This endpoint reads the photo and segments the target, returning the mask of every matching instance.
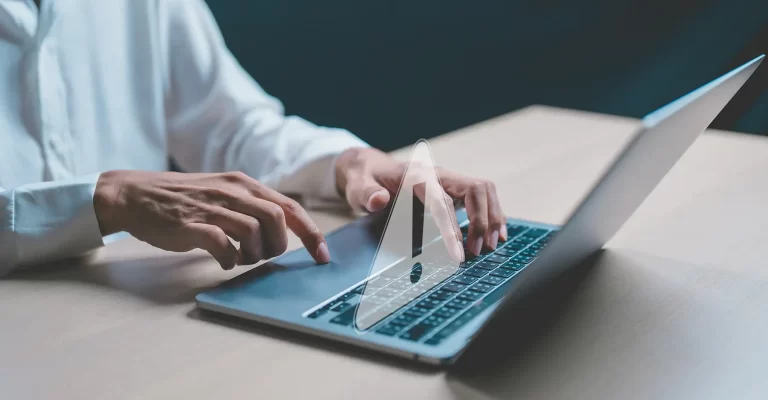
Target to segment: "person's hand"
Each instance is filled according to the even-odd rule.
[[[237,264],[250,264],[282,254],[287,248],[287,229],[291,229],[299,237],[317,263],[329,263],[330,256],[323,234],[297,202],[269,188],[240,172],[213,174],[192,174],[168,172],[110,171],[101,174],[95,189],[94,206],[102,235],[125,231],[143,241],[165,250],[183,252],[198,248],[208,251],[224,269],[231,269]],[[239,251],[230,241],[228,236],[240,243]]]
[[[397,190],[408,165],[398,161],[378,150],[367,148],[356,148],[345,151],[337,159],[335,169],[338,188],[353,208],[373,212],[380,211],[386,207]],[[499,241],[507,241],[506,217],[500,205],[495,186],[491,181],[467,177],[438,167],[437,171],[446,196],[464,203],[470,223],[467,239],[467,250],[474,255],[479,255],[483,249],[490,250],[495,249]],[[457,225],[453,231],[459,235],[458,242],[462,241]],[[452,201],[448,203],[450,213],[454,212]]]

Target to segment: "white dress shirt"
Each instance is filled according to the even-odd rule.
[[[40,11],[32,0],[0,0],[0,275],[20,265],[81,254],[104,244],[93,207],[93,193],[100,172],[117,169],[167,171],[169,155],[186,172],[217,172],[239,170],[284,193],[299,195],[304,202],[338,198],[332,165],[336,155],[348,148],[366,144],[345,130],[319,127],[297,117],[285,117],[281,103],[266,94],[242,68],[226,47],[210,11],[202,0],[43,0]]]

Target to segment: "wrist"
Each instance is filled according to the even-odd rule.
[[[120,213],[117,209],[119,194],[119,181],[120,171],[109,171],[101,174],[96,184],[93,201],[94,209],[102,236],[107,236],[122,231],[117,217]]]
[[[349,172],[352,168],[352,166],[360,157],[360,152],[361,148],[351,148],[342,152],[336,159],[334,166],[334,170],[336,186],[336,189],[343,198],[345,194],[345,189],[349,180]]]

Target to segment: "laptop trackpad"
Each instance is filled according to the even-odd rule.
[[[304,248],[293,251],[249,271],[225,283],[217,289],[199,295],[197,300],[247,312],[279,318],[299,314],[363,280],[368,277],[386,219],[386,213],[359,219],[325,237],[333,260],[330,264],[318,265]]]

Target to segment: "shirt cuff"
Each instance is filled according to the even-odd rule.
[[[300,169],[290,180],[296,183],[301,182],[306,185],[303,189],[299,191],[303,205],[308,208],[344,208],[348,207],[346,200],[339,192],[336,181],[335,164],[338,157],[345,151],[352,148],[365,148],[370,147],[367,143],[347,131],[339,129],[332,129],[333,133],[328,135],[321,141],[317,141],[312,147],[311,154],[304,153],[303,157],[312,160]]]
[[[66,182],[45,182],[30,184],[14,189],[13,198],[13,223],[17,249],[17,259],[19,264],[35,263],[48,260],[77,256],[102,246],[104,244],[93,204],[95,188],[100,174],[91,174],[67,180]]]

